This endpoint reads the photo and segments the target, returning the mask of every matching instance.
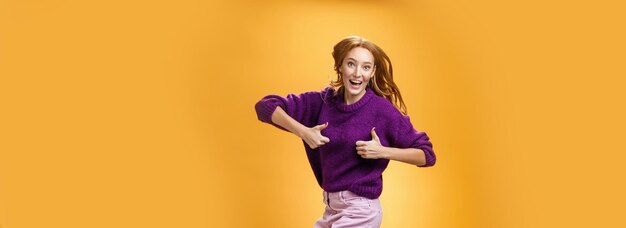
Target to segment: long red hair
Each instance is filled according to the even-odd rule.
[[[393,71],[390,59],[382,49],[370,41],[358,36],[349,36],[337,43],[334,47],[332,54],[334,61],[334,69],[337,74],[337,80],[331,81],[330,85],[334,87],[338,94],[343,94],[345,89],[343,83],[343,77],[339,71],[345,57],[349,51],[356,47],[361,47],[370,51],[374,57],[375,75],[368,85],[376,94],[385,98],[391,102],[402,114],[406,115],[407,111],[406,106],[403,100],[399,89],[393,80]]]

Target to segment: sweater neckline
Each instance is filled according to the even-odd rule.
[[[374,96],[375,96],[374,92],[369,88],[366,88],[366,90],[364,96],[356,102],[352,104],[348,105],[345,103],[345,99],[343,94],[340,95],[338,100],[337,108],[342,111],[347,112],[351,112],[356,110],[365,105]],[[345,94],[345,89],[344,92]]]

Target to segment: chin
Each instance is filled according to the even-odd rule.
[[[362,93],[363,93],[366,88],[366,86],[364,86],[358,89],[351,88],[347,87],[344,87],[344,88],[348,94],[353,95],[358,95]]]
[[[348,93],[352,95],[356,95],[360,94],[363,90],[363,89],[356,90],[352,89],[347,89]]]

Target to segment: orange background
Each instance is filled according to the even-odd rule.
[[[430,135],[439,160],[435,168],[421,169],[393,161],[386,172],[382,197],[385,227],[625,227],[624,153],[626,50],[624,5],[607,1],[344,1],[94,1],[0,0],[0,228],[64,227],[310,227],[323,211],[322,195],[307,162],[300,139],[258,121],[253,106],[264,95],[321,90],[333,76],[331,46],[347,35],[361,35],[380,45],[392,59],[397,83],[405,98],[414,126]]]

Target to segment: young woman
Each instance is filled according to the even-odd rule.
[[[306,92],[298,95],[290,94],[285,97],[274,95],[265,96],[255,106],[258,119],[294,134],[303,140],[307,156],[318,183],[323,189],[323,196],[326,207],[323,216],[316,222],[315,227],[379,227],[382,220],[382,212],[378,198],[382,192],[382,174],[390,160],[400,161],[422,167],[434,166],[436,159],[429,137],[423,132],[419,132],[414,129],[407,115],[406,108],[399,90],[393,80],[392,66],[389,58],[383,50],[373,43],[361,37],[350,36],[337,43],[332,53],[335,62],[334,67],[337,74],[337,80],[332,82],[330,86],[320,91]]]

